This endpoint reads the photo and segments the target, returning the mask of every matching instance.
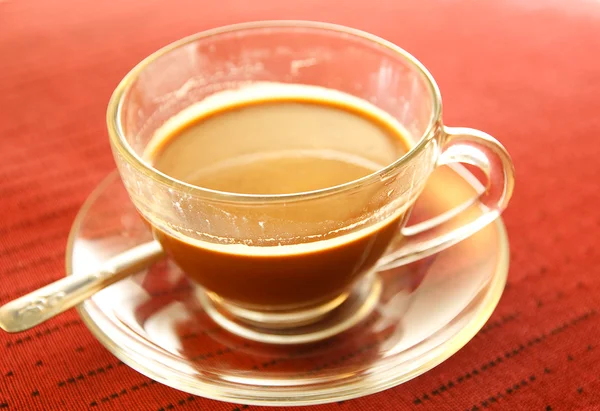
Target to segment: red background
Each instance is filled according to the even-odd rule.
[[[600,140],[600,3],[592,0],[562,1],[520,1],[443,0],[428,2],[388,0],[206,1],[109,0],[0,0],[0,304],[64,275],[64,250],[69,229],[77,210],[94,186],[114,167],[104,124],[106,104],[115,85],[134,64],[161,46],[186,35],[220,25],[250,20],[285,18],[320,20],[348,25],[377,34],[404,47],[422,61],[435,76],[443,93],[446,124],[478,127],[498,137],[511,152],[517,169],[517,185],[513,200],[505,216],[513,253],[506,292],[488,324],[464,349],[429,373],[388,391],[359,399],[314,408],[318,410],[381,409],[391,410],[498,409],[522,410],[600,409],[600,247]],[[174,409],[261,410],[197,398],[156,383],[121,364],[92,337],[73,310],[37,329],[16,335],[0,334],[0,409],[126,409],[161,410]]]

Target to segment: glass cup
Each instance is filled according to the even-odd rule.
[[[206,31],[171,44],[146,58],[123,79],[110,100],[107,116],[111,145],[121,178],[134,205],[150,226],[165,251],[200,287],[199,298],[221,325],[248,337],[265,330],[287,336],[332,314],[357,294],[364,297],[361,301],[372,301],[376,284],[374,272],[419,260],[465,239],[498,217],[511,197],[514,181],[512,160],[499,142],[484,132],[467,128],[451,128],[443,125],[441,95],[430,73],[415,58],[397,46],[378,37],[353,29],[324,23],[291,21],[277,21],[240,24]],[[324,88],[376,107],[405,129],[405,137],[412,139],[410,151],[390,164],[363,178],[320,190],[280,195],[241,194],[217,191],[188,184],[156,170],[144,156],[156,132],[173,117],[216,94],[228,91],[233,99],[241,89],[257,84],[269,84],[273,90],[287,90],[299,85]],[[486,189],[478,198],[433,219],[407,227],[405,223],[413,205],[435,167],[463,162],[479,168],[487,177]],[[185,251],[180,248],[181,241],[190,245]]]

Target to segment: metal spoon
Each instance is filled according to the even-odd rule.
[[[149,266],[164,256],[163,250],[158,242],[152,241],[132,248],[108,260],[95,270],[87,273],[73,274],[16,299],[0,307],[0,328],[11,333],[27,330],[48,320],[83,301],[102,289]]]

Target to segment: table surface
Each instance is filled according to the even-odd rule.
[[[436,77],[444,97],[444,116],[446,124],[477,127],[497,136],[511,152],[518,172],[514,199],[504,216],[511,242],[511,265],[507,288],[486,329],[450,359],[424,375],[398,387],[360,399],[313,408],[320,410],[352,409],[417,410],[476,409],[545,410],[600,409],[600,249],[599,245],[600,213],[600,3],[593,0],[551,0],[521,1],[439,0],[431,3],[390,0],[262,0],[178,1],[0,0],[0,304],[63,276],[66,239],[76,212],[90,191],[114,166],[105,129],[105,109],[111,92],[125,73],[138,61],[161,46],[189,34],[220,25],[250,20],[289,18],[330,21],[366,30],[399,44],[420,59]],[[235,410],[260,408],[196,398],[161,385],[120,364],[85,328],[74,309],[38,328],[18,335],[0,334],[0,409],[19,410],[86,409],[131,409],[133,403],[140,410],[196,409]]]

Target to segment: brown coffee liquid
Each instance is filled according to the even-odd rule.
[[[340,100],[300,96],[271,97],[252,99],[240,103],[224,104],[196,115],[188,115],[185,121],[171,122],[169,130],[156,134],[145,155],[156,169],[174,178],[200,187],[232,193],[255,194],[288,194],[322,189],[342,184],[364,177],[393,162],[409,150],[409,140],[392,124],[375,113]],[[249,229],[243,245],[226,245],[175,236],[155,226],[155,235],[166,251],[191,278],[207,289],[230,301],[250,307],[283,307],[306,306],[326,301],[342,293],[380,258],[408,213],[404,210],[384,221],[360,230],[339,236],[332,234],[311,240],[302,237],[303,224],[319,224],[321,218],[342,226],[346,220],[365,210],[363,205],[357,206],[350,197],[336,200],[333,212],[330,206],[312,211],[290,207],[282,209],[285,216],[279,227],[270,228],[276,232],[298,232],[298,244],[294,244],[292,235],[281,246],[252,245],[253,232]],[[238,218],[258,218],[250,209]]]

